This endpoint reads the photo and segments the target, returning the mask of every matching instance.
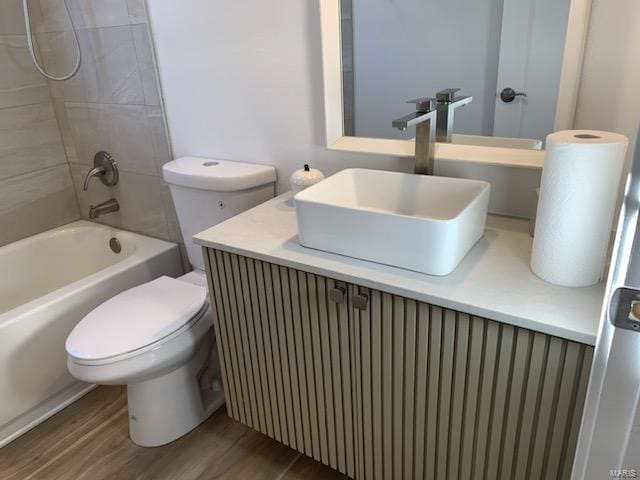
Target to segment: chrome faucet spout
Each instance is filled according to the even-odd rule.
[[[108,200],[97,205],[91,205],[89,211],[89,219],[96,219],[106,214],[118,212],[120,208],[117,200],[113,198]]]
[[[416,126],[421,123],[425,121],[433,119],[437,111],[432,111],[427,113],[417,112],[412,113],[400,118],[393,121],[392,124],[393,128],[396,128],[403,131],[410,127]]]
[[[432,175],[433,171],[437,116],[436,103],[436,99],[424,97],[406,102],[416,104],[416,111],[393,121],[392,126],[403,131],[410,127],[416,127],[415,150],[415,164],[414,173],[419,174]]]
[[[438,113],[437,115],[436,142],[451,143],[454,123],[454,112],[456,108],[467,105],[473,101],[473,96],[456,96],[456,92],[460,90],[459,88],[447,88],[436,93],[436,98],[437,104],[436,108]]]

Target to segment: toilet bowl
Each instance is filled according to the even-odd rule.
[[[201,248],[192,243],[192,235],[274,197],[275,171],[273,167],[192,157],[186,157],[168,163],[163,168],[163,175],[170,187],[189,259],[194,271],[176,279],[163,277],[125,291],[105,302],[91,312],[73,329],[66,342],[68,369],[75,378],[90,383],[106,385],[127,385],[129,431],[132,442],[145,447],[159,446],[173,441],[195,428],[225,402],[213,327],[215,318],[207,299],[207,284]]]
[[[68,369],[74,377],[89,383],[108,385],[127,385],[130,437],[136,444],[149,447],[166,444],[188,433],[224,403],[224,397],[214,340],[212,311],[206,299],[206,287],[192,283],[195,276],[200,275],[205,283],[204,272],[193,272],[187,276],[174,279],[163,277],[129,290],[107,301],[86,316],[75,328],[67,339]]]

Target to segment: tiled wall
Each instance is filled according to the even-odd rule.
[[[65,82],[47,82],[32,72],[28,80],[34,83],[32,96],[40,95],[47,103],[49,116],[59,124],[64,146],[62,151],[58,137],[57,156],[63,165],[65,151],[71,173],[68,183],[73,183],[81,217],[87,219],[89,206],[115,197],[120,203],[120,212],[104,216],[96,221],[155,237],[178,242],[182,240],[169,191],[161,177],[161,167],[170,157],[147,22],[144,0],[67,0],[77,29],[82,55],[82,64],[77,76]],[[55,75],[65,74],[75,62],[75,44],[63,0],[31,0],[32,27],[35,33],[39,54],[47,71]],[[88,193],[81,188],[85,175],[93,165],[93,157],[99,150],[106,150],[117,160],[120,173],[119,185],[108,189],[97,179],[92,180]],[[2,0],[0,28],[7,27],[23,34],[21,0]],[[0,82],[6,81],[6,75],[0,72]],[[0,88],[0,103],[5,99]],[[0,136],[2,127],[2,118],[0,112]],[[26,57],[24,63],[28,66],[30,61]],[[39,115],[45,121],[45,112]],[[4,171],[0,165],[0,177]],[[22,85],[25,80],[15,82]]]
[[[73,79],[63,82],[50,82],[51,95],[62,134],[82,217],[87,218],[89,206],[115,197],[120,203],[120,212],[102,217],[97,221],[159,238],[182,242],[169,192],[161,177],[161,166],[170,159],[147,22],[144,0],[68,0],[78,32],[83,61],[79,72]],[[47,70],[59,74],[64,73],[75,60],[73,36],[65,16],[49,15],[49,21],[36,23],[38,48]],[[96,179],[92,181],[88,193],[82,190],[83,179],[93,164],[93,157],[99,150],[106,150],[117,160],[120,173],[120,183],[113,188],[106,187]],[[65,12],[61,0],[41,0],[34,5],[46,5],[57,12]]]
[[[67,162],[47,83],[36,71],[29,57],[19,1],[13,0],[0,0],[0,246],[75,220],[80,216]]]

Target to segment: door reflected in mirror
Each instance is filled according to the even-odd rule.
[[[437,92],[450,88],[460,88],[456,95],[473,97],[473,102],[456,109],[450,140],[455,143],[522,148],[540,148],[545,137],[554,130],[570,4],[570,0],[371,0],[340,0],[344,136],[407,139],[415,138],[415,129],[400,130],[392,128],[392,120],[414,112],[414,105],[404,102],[421,97],[436,97]]]

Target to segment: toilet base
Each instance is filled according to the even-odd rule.
[[[209,339],[202,344],[193,359],[185,365],[160,376],[127,386],[129,425],[130,438],[136,444],[143,447],[154,447],[169,443],[181,437],[192,430],[205,420],[224,403],[224,394],[217,364],[217,352]]]

